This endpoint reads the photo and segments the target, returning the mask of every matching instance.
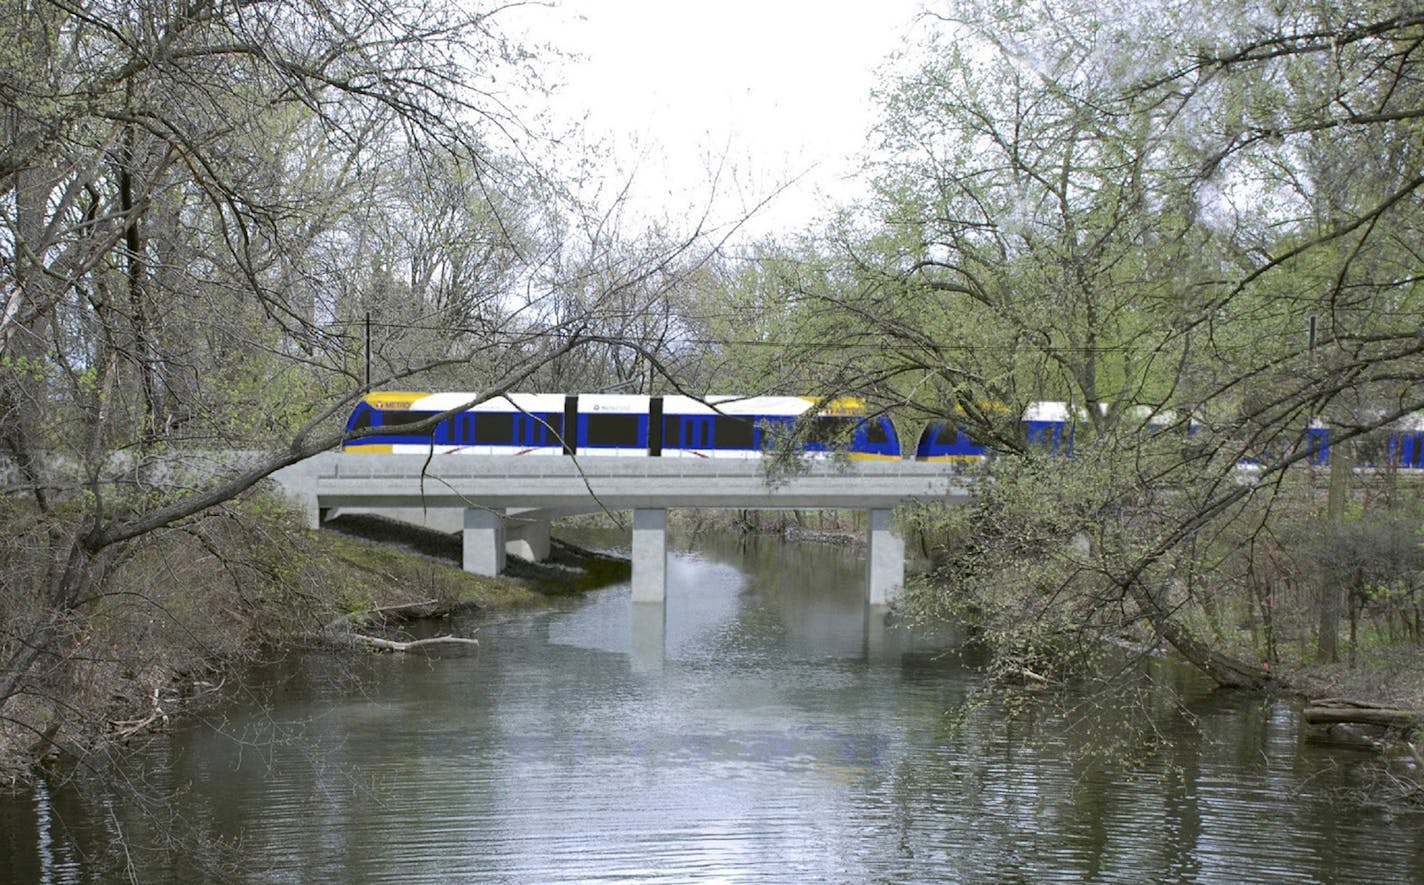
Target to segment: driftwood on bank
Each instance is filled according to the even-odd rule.
[[[111,721],[110,726],[115,736],[121,739],[125,739],[158,725],[167,725],[170,718],[160,704],[160,689],[155,686],[151,695],[149,715],[133,719]]]
[[[380,638],[358,633],[351,633],[352,638],[374,649],[401,653],[419,650],[425,650],[443,647],[458,647],[479,646],[478,640],[471,638],[454,637],[449,635],[426,638],[404,642]]]
[[[1314,701],[1304,709],[1303,718],[1307,723],[1320,725],[1343,724],[1354,724],[1401,730],[1406,730],[1424,724],[1424,717],[1417,711],[1380,706],[1342,699],[1327,698]]]
[[[1064,684],[1056,679],[1038,673],[1024,666],[1013,666],[1006,669],[1006,675],[1017,678],[1032,688],[1055,687],[1060,687]]]
[[[338,638],[353,641],[375,650],[401,653],[449,648],[478,646],[478,640],[448,635],[405,641],[393,640],[361,633],[356,630],[358,623],[362,626],[372,625],[383,626],[395,621],[409,621],[442,617],[450,612],[450,607],[433,599],[376,608],[343,616],[325,625],[322,633],[326,639]]]

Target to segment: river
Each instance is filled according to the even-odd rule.
[[[1213,691],[1184,670],[1159,662],[1144,677],[1150,707],[1130,721],[1109,710],[1073,725],[1033,709],[1010,720],[992,703],[961,710],[978,682],[952,634],[915,635],[862,609],[864,560],[858,551],[712,535],[679,550],[670,564],[666,605],[634,606],[623,584],[548,609],[454,624],[480,637],[478,650],[445,657],[308,655],[250,676],[236,701],[149,743],[115,778],[89,778],[0,802],[0,881],[53,883],[102,881],[403,882],[703,881],[946,882],[1424,882],[1424,814],[1393,815],[1350,800],[1380,772],[1374,755],[1308,741],[1296,712],[1287,703]]]

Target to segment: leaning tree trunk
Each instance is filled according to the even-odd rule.
[[[0,664],[0,710],[23,688],[26,677],[41,657],[62,654],[56,646],[84,599],[91,595],[88,591],[101,582],[111,558],[109,550],[95,546],[93,532],[81,532],[70,538],[64,568],[53,579],[46,603],[28,632],[7,660]]]
[[[1154,627],[1160,637],[1166,641],[1191,664],[1206,674],[1222,687],[1254,690],[1264,688],[1274,680],[1268,668],[1221,653],[1208,642],[1199,638],[1190,630],[1175,620],[1164,603],[1139,581],[1131,581],[1127,589]]]

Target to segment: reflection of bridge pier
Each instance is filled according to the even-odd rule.
[[[332,454],[312,460],[310,490],[292,489],[306,496],[313,515],[335,507],[387,512],[410,509],[459,515],[465,570],[494,576],[504,569],[507,554],[538,560],[549,554],[549,520],[556,514],[600,509],[633,511],[633,599],[640,602],[660,602],[665,598],[667,511],[670,507],[717,509],[844,509],[869,511],[866,599],[871,606],[887,605],[904,583],[904,541],[893,532],[892,509],[905,500],[935,500],[957,504],[967,497],[967,489],[948,465],[907,462],[856,462],[849,467],[817,461],[795,476],[769,478],[759,461],[592,457],[449,456]]]
[[[636,672],[657,672],[663,669],[666,652],[666,602],[647,603],[634,601],[630,607],[630,660]]]

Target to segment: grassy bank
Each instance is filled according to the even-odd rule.
[[[628,564],[583,554],[557,543],[553,563],[537,566],[512,564],[511,575],[491,579],[460,571],[457,539],[406,531],[393,526],[358,532],[310,531],[284,503],[259,495],[221,508],[128,546],[107,570],[103,583],[81,606],[61,646],[34,668],[22,691],[9,699],[0,714],[0,784],[21,785],[36,765],[64,762],[94,763],[122,744],[168,724],[199,705],[224,697],[250,664],[278,659],[294,647],[329,641],[332,623],[362,623],[365,612],[419,602],[426,613],[487,612],[542,605],[549,595],[576,592],[626,577]],[[42,611],[44,576],[55,565],[46,558],[54,530],[14,504],[0,516],[5,558],[0,616],[7,628],[1,640],[13,650]]]

